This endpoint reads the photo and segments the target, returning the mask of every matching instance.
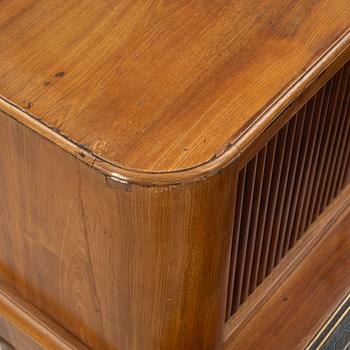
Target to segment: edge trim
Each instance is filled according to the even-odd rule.
[[[350,28],[306,71],[293,82],[268,105],[254,116],[254,120],[246,129],[227,144],[223,151],[206,161],[195,166],[172,171],[154,172],[138,170],[124,167],[120,164],[112,162],[94,153],[82,145],[76,143],[68,137],[58,132],[55,128],[51,127],[41,119],[31,114],[0,95],[0,110],[22,124],[26,126],[55,144],[75,157],[114,180],[126,184],[137,184],[149,186],[158,185],[173,185],[188,182],[199,181],[218,172],[241,156],[241,154],[256,138],[264,130],[282,113],[293,103],[296,98],[300,95],[320,77],[331,64],[341,57],[350,58]]]
[[[60,350],[91,350],[87,346],[79,341],[79,340],[69,333],[54,321],[47,317],[40,311],[20,297],[16,292],[9,288],[2,282],[0,282],[0,314],[11,326],[15,326],[20,331],[29,337],[32,341],[45,349]]]

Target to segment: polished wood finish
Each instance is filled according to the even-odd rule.
[[[1,72],[0,93],[4,98],[28,113],[56,132],[77,144],[102,161],[123,169],[133,172],[176,172],[204,165],[224,153],[235,153],[234,143],[241,137],[243,131],[264,125],[289,103],[280,97],[294,89],[294,96],[309,84],[311,77],[326,67],[331,56],[347,47],[350,39],[349,28],[350,11],[347,0],[304,0],[299,2],[274,0],[254,1],[175,2],[161,1],[78,1],[9,1],[1,1],[0,30]]]
[[[333,198],[342,196],[350,175],[348,128],[347,114],[334,109],[335,123],[325,141],[331,152],[319,152],[326,178],[320,180],[315,156],[307,159],[305,166],[293,142],[300,136],[316,155],[317,131],[306,120],[309,107],[315,108],[329,83],[350,59],[350,9],[346,0],[280,1],[132,1],[16,1],[2,0],[0,17],[0,280],[6,300],[16,300],[30,316],[21,318],[15,303],[8,302],[9,312],[0,309],[2,317],[35,343],[50,348],[45,342],[69,338],[71,348],[82,346],[97,350],[221,349],[261,306],[295,267],[321,237],[330,222],[345,206],[329,211]],[[305,217],[299,208],[296,224],[302,231],[293,230],[287,240],[276,235],[278,225],[287,226],[282,210],[296,189],[298,196],[313,204]],[[311,184],[322,189],[321,198],[308,197],[306,184],[296,175],[288,178],[286,169],[294,164]],[[263,198],[272,198],[266,211],[268,239],[261,240],[261,210],[265,211]],[[276,277],[266,282],[264,291],[250,295],[269,273]],[[320,227],[308,242],[299,233],[311,238],[309,227],[314,220]],[[250,305],[249,315],[236,319],[243,304]],[[273,270],[285,254],[288,260],[277,275]],[[332,103],[350,97],[335,90]],[[319,221],[319,213],[331,212],[329,221]],[[300,249],[290,250],[299,239],[306,244]],[[234,282],[229,271],[234,264],[237,278]],[[40,324],[50,325],[48,334],[43,334]]]
[[[37,350],[43,350],[43,348],[34,343],[29,337],[22,333],[15,327],[10,324],[6,319],[0,317],[0,350],[14,350],[18,349]]]
[[[233,234],[235,238],[231,249],[230,276],[226,315],[228,320],[280,262],[283,257],[291,250],[323,212],[347,185],[350,181],[343,175],[350,155],[350,63],[347,63],[288,121],[268,143],[264,145],[239,173],[238,180],[237,201]]]
[[[338,220],[337,225],[326,234],[313,251],[273,295],[268,301],[243,329],[225,345],[225,350],[233,350],[238,349],[243,350],[254,349],[268,350],[272,349],[295,350],[304,350],[307,345],[343,299],[349,293],[350,279],[350,254],[350,210],[348,209]]]
[[[322,239],[333,229],[335,224],[339,223],[343,219],[345,214],[350,210],[350,185],[343,192],[326,210],[319,219],[312,224],[307,233],[298,241],[296,245],[290,253],[286,255],[272,272],[238,309],[236,313],[226,321],[224,335],[224,343],[229,344],[235,339],[240,332],[261,308],[286,280],[299,266],[306,258],[319,242]]]
[[[86,344],[95,349],[189,349],[196,346],[211,349],[221,344],[224,320],[226,273],[235,189],[230,181],[234,168],[229,166],[220,175],[190,184],[161,187],[149,187],[119,182],[107,177],[62,151],[50,142],[40,137],[7,115],[0,113],[0,138],[2,145],[0,156],[0,197],[7,200],[1,202],[0,218],[2,243],[0,247],[1,267],[0,272],[2,280],[17,291],[24,298],[51,317]]]
[[[43,313],[21,298],[15,291],[8,288],[4,283],[0,283],[0,313],[3,317],[0,320],[0,337],[4,339],[18,350],[40,349],[61,350],[88,350],[88,348],[56,323],[49,318]]]
[[[312,341],[308,345],[304,350],[310,350],[343,349],[349,348],[350,342],[350,334],[349,330],[350,324],[350,295],[349,293],[336,309],[333,314],[321,328],[318,333]]]

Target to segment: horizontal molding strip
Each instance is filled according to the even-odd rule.
[[[67,332],[60,326],[52,320],[43,314],[33,306],[20,298],[15,292],[11,290],[2,282],[0,282],[0,315],[4,317],[4,319],[24,333],[33,341],[45,349],[58,350],[90,350],[88,348],[72,335]]]

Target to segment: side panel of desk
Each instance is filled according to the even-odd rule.
[[[25,299],[65,328],[92,349],[214,349],[221,348],[223,330],[227,271],[232,228],[235,187],[235,170],[232,165],[212,176],[194,182],[169,186],[144,186],[116,181],[85,164],[1,111],[0,119],[0,279]]]

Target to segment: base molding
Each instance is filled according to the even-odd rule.
[[[14,338],[16,339],[20,338],[21,343],[25,339],[27,350],[41,349],[64,350],[87,350],[89,349],[60,326],[37,309],[30,304],[26,302],[15,292],[8,288],[4,283],[0,282],[0,321],[0,325],[6,323],[6,327],[10,328],[10,332],[16,334]],[[7,339],[6,334],[1,333],[5,331],[0,326],[0,337],[17,349],[16,344],[11,344],[12,339]]]
[[[349,348],[350,340],[350,332],[348,331],[350,323],[350,292],[346,297],[341,303],[338,307],[333,314],[322,327],[316,336],[307,347],[305,350],[317,350],[336,349],[340,349],[345,350]]]

